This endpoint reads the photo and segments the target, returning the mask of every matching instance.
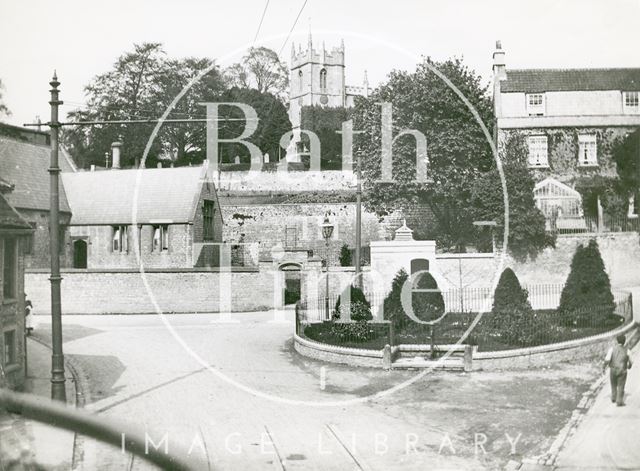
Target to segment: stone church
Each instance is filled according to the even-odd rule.
[[[355,96],[368,96],[370,90],[366,71],[365,70],[362,86],[347,86],[345,79],[345,49],[344,40],[341,40],[340,46],[327,50],[323,40],[321,50],[314,49],[312,37],[309,33],[306,50],[299,44],[296,51],[296,45],[292,42],[290,69],[289,116],[294,132],[294,143],[287,152],[287,160],[292,161],[299,161],[300,155],[297,151],[297,144],[300,140],[300,130],[302,111],[303,106],[349,107],[353,106]]]

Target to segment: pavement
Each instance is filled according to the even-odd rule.
[[[638,446],[640,434],[640,342],[631,350],[634,366],[629,372],[625,390],[625,407],[617,407],[610,399],[610,388],[607,374],[602,380],[602,386],[591,407],[580,421],[578,426],[569,437],[556,457],[554,469],[560,471],[585,470],[640,470],[640,450]],[[634,302],[634,319],[640,323],[640,302]],[[628,288],[632,293],[634,301],[640,300],[640,287]]]
[[[19,463],[27,469],[36,465],[48,470],[68,470],[72,467],[74,447],[74,433],[39,422],[26,419],[17,414],[0,413],[0,471],[7,469],[23,469],[12,467]],[[28,362],[27,377],[25,385],[25,392],[46,398],[50,398],[50,378],[51,350],[44,345],[29,338],[27,344]],[[71,407],[75,404],[75,390],[73,381],[67,381],[67,399]]]

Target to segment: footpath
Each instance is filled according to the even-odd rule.
[[[26,419],[19,415],[0,411],[0,471],[26,469],[68,470],[72,468],[75,434],[71,432],[46,424]],[[44,345],[29,338],[27,344],[27,357],[28,361],[27,378],[25,385],[25,392],[45,398],[50,398],[50,378],[51,350]],[[76,394],[74,383],[68,372],[66,387],[67,400],[70,406],[75,406]]]

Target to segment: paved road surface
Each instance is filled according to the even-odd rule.
[[[608,382],[600,392],[592,407],[558,456],[557,469],[562,471],[577,470],[640,470],[640,345],[636,345],[633,355],[634,368],[629,371],[626,389],[626,406],[618,407],[610,401],[610,391]],[[640,289],[633,289],[633,300],[640,300]],[[639,319],[640,302],[636,302],[634,308],[636,319]]]

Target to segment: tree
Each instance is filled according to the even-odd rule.
[[[489,323],[494,331],[498,333],[502,342],[508,345],[521,347],[530,346],[547,333],[549,327],[539,322],[529,302],[527,290],[521,287],[518,279],[512,269],[506,268],[502,273],[495,291],[493,306]],[[481,320],[480,329],[484,328],[487,323]]]
[[[277,97],[282,101],[286,98],[287,94],[289,72],[287,67],[280,59],[275,51],[265,47],[251,47],[240,63],[236,63],[226,69],[225,74],[231,85],[238,88],[253,88],[262,93],[269,93]]]
[[[351,266],[352,262],[351,250],[349,248],[346,244],[343,244],[341,248],[339,258],[340,266]]]
[[[3,100],[3,95],[2,91],[4,88],[3,83],[2,85],[2,81],[0,78],[0,116],[5,115],[10,117],[11,113],[7,106],[5,104]]]
[[[342,169],[342,136],[336,131],[341,131],[342,127],[342,123],[350,119],[351,110],[343,107],[325,107],[314,105],[312,106],[304,106],[301,111],[301,129],[314,132],[319,138],[321,145],[321,168]],[[302,134],[302,143],[308,147],[309,141],[307,134]]]
[[[529,257],[533,258],[546,247],[555,245],[554,236],[546,232],[544,216],[536,206],[533,192],[535,184],[526,163],[527,150],[522,136],[509,138],[500,154],[507,188],[509,210],[508,243],[508,249],[512,256],[518,260],[525,260]],[[473,212],[475,220],[493,220],[498,224],[496,235],[501,237],[505,222],[505,211],[503,187],[499,173],[495,167],[479,178],[473,185],[471,203],[473,207]]]
[[[434,66],[459,88],[476,109],[484,122],[489,126],[493,121],[492,106],[485,87],[481,83],[481,77],[469,69],[458,58],[437,63],[427,58],[414,72],[393,71],[385,83],[375,90],[370,99],[357,98],[353,112],[354,129],[364,131],[363,135],[355,136],[355,151],[361,156],[365,192],[365,204],[369,209],[381,214],[418,205],[427,205],[435,216],[437,227],[414,227],[416,237],[434,236],[441,246],[463,252],[471,240],[473,216],[470,209],[472,183],[485,171],[491,167],[492,153],[484,133],[465,104],[428,66]],[[402,136],[393,145],[392,183],[381,183],[381,109],[380,102],[392,103],[394,137],[403,129],[418,130],[426,136],[429,156],[428,183],[416,183],[416,140],[411,136]]]
[[[133,50],[119,57],[110,71],[97,75],[85,88],[87,99],[87,109],[80,109],[69,113],[69,118],[78,121],[105,120],[159,119],[178,93],[196,76],[207,69],[212,68],[182,97],[168,118],[183,118],[204,117],[205,111],[199,102],[216,101],[224,89],[224,82],[219,70],[210,59],[187,58],[183,59],[168,59],[159,43],[135,44]],[[155,124],[124,124],[77,127],[64,134],[65,142],[73,151],[81,168],[92,164],[105,165],[105,153],[109,152],[113,141],[123,141],[121,166],[130,166],[140,161]],[[147,166],[153,166],[158,159],[171,159],[183,164],[201,162],[205,155],[206,126],[201,124],[163,125],[148,154]]]
[[[621,188],[628,194],[634,194],[640,187],[640,128],[639,128],[614,144],[613,153],[613,158],[616,164],[617,173],[620,180]]]
[[[613,314],[615,307],[614,297],[611,291],[610,280],[606,272],[597,242],[592,238],[586,247],[578,244],[572,260],[570,272],[562,292],[558,310],[565,323],[572,325],[586,325],[604,320]]]
[[[436,282],[431,273],[427,272],[421,274],[416,284],[414,280],[414,288],[434,290],[429,292],[411,292],[411,302],[414,315],[422,321],[432,321],[437,319],[443,315],[445,310],[444,300]],[[407,329],[416,324],[406,312],[402,304],[402,290],[409,277],[405,270],[401,268],[395,276],[392,282],[391,290],[383,302],[384,318],[393,322],[394,328],[398,331]]]
[[[370,308],[370,303],[367,299],[363,291],[359,288],[354,286],[351,286],[345,290],[345,292],[338,297],[335,307],[333,318],[335,321],[342,317],[341,307],[343,294],[346,294],[346,290],[350,289],[350,300],[351,310],[350,317],[351,321],[368,321],[373,319]]]
[[[272,93],[262,92],[255,89],[241,88],[234,87],[222,94],[221,101],[225,102],[244,103],[250,105],[256,112],[259,119],[257,127],[253,135],[245,139],[258,146],[263,153],[269,153],[271,161],[278,160],[280,149],[279,143],[282,135],[290,131],[292,126],[285,107]],[[250,162],[249,150],[243,145],[230,143],[220,146],[220,154],[223,162],[233,162],[235,156],[239,156],[242,162]],[[220,138],[234,138],[239,136],[246,125],[246,120],[224,122],[220,127]],[[244,118],[242,111],[236,107],[220,107],[220,118]]]

